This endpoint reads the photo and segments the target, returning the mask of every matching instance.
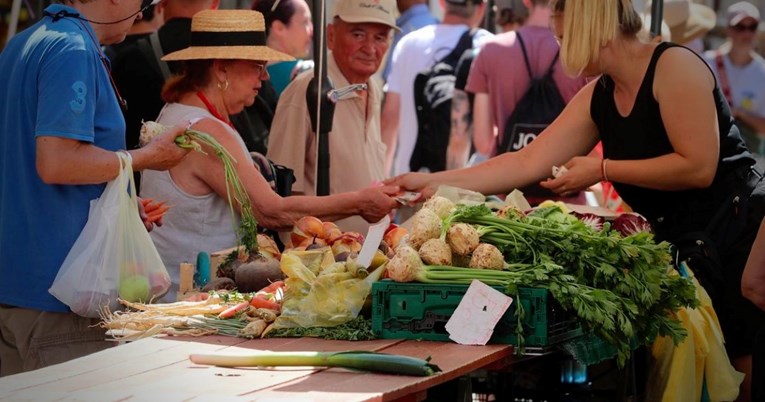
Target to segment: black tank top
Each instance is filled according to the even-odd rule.
[[[745,145],[732,119],[729,107],[716,81],[712,95],[715,101],[720,135],[720,151],[717,171],[712,185],[708,188],[676,191],[664,191],[620,183],[614,183],[615,188],[626,203],[653,223],[658,239],[670,240],[675,236],[688,231],[703,230],[714,212],[719,208],[730,185],[726,181],[737,170],[750,168],[755,162]],[[623,118],[618,111],[614,98],[614,82],[609,76],[603,75],[595,86],[591,101],[591,116],[597,127],[603,147],[604,157],[613,160],[636,160],[652,158],[671,153],[673,149],[662,120],[658,102],[654,99],[652,90],[657,61],[665,50],[676,45],[664,42],[658,45],[653,54],[634,103],[631,113]]]

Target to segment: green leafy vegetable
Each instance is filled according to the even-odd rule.
[[[372,325],[371,321],[359,316],[347,322],[334,327],[316,327],[304,328],[300,327],[292,328],[282,328],[269,331],[265,337],[312,337],[333,340],[344,340],[353,341],[372,340],[377,339],[372,330]]]
[[[538,208],[528,215],[506,212],[500,217],[483,204],[473,205],[461,205],[442,222],[444,232],[457,222],[472,224],[480,235],[481,242],[492,244],[502,251],[508,266],[501,272],[480,270],[471,272],[449,267],[423,267],[417,277],[419,281],[433,283],[469,283],[471,279],[479,279],[491,285],[503,284],[508,294],[518,296],[517,286],[545,287],[566,310],[575,312],[584,326],[617,348],[617,360],[620,365],[624,364],[634,344],[649,344],[658,336],[669,336],[678,344],[687,334],[673,313],[683,307],[695,308],[698,304],[692,282],[678,275],[671,275],[671,256],[668,242],[655,243],[652,234],[646,231],[637,231],[625,237],[612,229],[608,222],[597,228],[583,222],[556,205]]]

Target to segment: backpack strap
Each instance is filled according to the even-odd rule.
[[[162,74],[166,81],[171,75],[171,73],[168,65],[166,61],[161,60],[163,55],[163,50],[159,38],[158,31],[155,31],[149,35],[149,40],[154,56]]]
[[[441,61],[455,66],[465,51],[473,47],[473,38],[477,31],[471,29],[467,29],[462,35],[451,52],[445,57]]]
[[[141,53],[143,57],[155,74],[159,75],[165,78],[167,77],[164,72],[162,66],[163,62],[167,68],[167,62],[161,61],[161,54],[157,55],[154,47],[148,37],[144,37],[139,39],[135,42],[136,46]],[[159,50],[161,52],[161,47],[160,45]]]
[[[517,39],[521,48],[524,58],[526,69],[531,80],[535,78],[531,68],[525,45],[520,33],[516,33]],[[560,51],[558,50],[555,55],[552,61],[545,74],[547,78],[551,77],[554,71],[554,68],[559,58]]]
[[[546,76],[548,78],[552,77],[554,70],[554,68],[559,58],[560,51],[558,50],[555,55],[547,71]]]
[[[520,34],[516,32],[516,36],[522,52],[524,58],[525,64],[529,78],[533,80],[534,78],[533,72],[532,72],[529,60],[524,42]]]

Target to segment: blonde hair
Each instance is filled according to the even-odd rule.
[[[554,13],[563,16],[563,27],[561,49],[561,61],[567,73],[573,75],[579,75],[591,63],[599,59],[601,49],[620,34],[626,37],[636,37],[642,28],[642,20],[634,8],[631,0],[555,0],[552,8]]]

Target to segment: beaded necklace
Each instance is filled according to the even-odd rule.
[[[196,94],[197,96],[203,103],[208,110],[213,116],[229,125],[230,127],[235,128],[229,119],[225,118],[221,115],[217,109],[207,98],[201,91],[197,91]]]

